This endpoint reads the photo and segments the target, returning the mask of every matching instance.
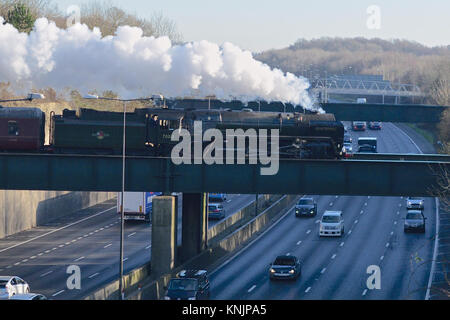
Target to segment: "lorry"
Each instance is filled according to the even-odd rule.
[[[358,140],[358,152],[362,152],[377,153],[377,138],[375,137],[360,137]]]
[[[152,205],[152,201],[153,197],[162,195],[162,192],[124,192],[123,199],[124,197],[124,220],[137,220],[149,222],[151,221]],[[119,214],[121,214],[122,206],[122,197],[121,192],[117,192],[117,210]]]

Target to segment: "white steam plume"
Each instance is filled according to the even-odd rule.
[[[245,101],[259,99],[294,103],[312,109],[312,102],[307,90],[309,83],[303,78],[270,67],[254,59],[249,51],[245,51],[228,42],[221,46],[207,41],[192,42],[181,45],[173,45],[168,37],[144,37],[141,28],[123,26],[118,28],[115,36],[102,37],[99,29],[90,30],[86,25],[77,24],[67,29],[60,29],[53,23],[44,18],[37,19],[31,34],[20,33],[11,24],[4,24],[4,19],[0,16],[0,82],[10,82],[14,88],[44,88],[51,87],[57,90],[73,88],[85,93],[94,90],[100,92],[111,90],[126,98],[148,96],[154,93],[160,93],[168,97],[179,97],[195,95],[199,97],[214,94],[220,99],[227,100],[235,98]]]

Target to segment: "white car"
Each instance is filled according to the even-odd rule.
[[[342,215],[342,211],[325,211],[320,222],[319,231],[319,236],[342,236],[344,233],[344,220]]]
[[[408,197],[406,201],[407,203],[407,210],[424,210],[424,201],[422,198],[416,197]]]
[[[9,299],[12,300],[47,300],[47,297],[41,294],[32,293],[28,293],[26,294],[18,294],[14,295]]]
[[[0,299],[8,299],[14,295],[19,294],[25,294],[30,292],[30,288],[28,284],[24,280],[19,277],[15,276],[0,276]]]

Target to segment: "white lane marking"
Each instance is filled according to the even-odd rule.
[[[350,230],[349,229],[348,234],[351,234],[352,232],[352,230]]]
[[[297,245],[299,245],[303,242],[301,240],[297,242]]]
[[[27,260],[29,259],[25,259],[21,261],[24,262],[24,263],[29,261]]]
[[[66,245],[70,245],[70,242],[69,241],[64,244]]]
[[[86,257],[82,256],[78,258],[75,260],[77,262],[85,258]]]
[[[75,239],[70,242],[73,243],[77,241],[77,239]]]
[[[439,244],[439,230],[440,226],[439,215],[439,199],[435,197],[436,215],[436,226],[434,239],[435,243],[434,244],[434,248],[432,262],[429,279],[426,293],[425,300],[429,300],[430,296],[430,291],[435,271],[437,256]]]
[[[383,260],[384,259],[384,255],[380,257],[380,260]]]
[[[82,237],[88,237],[89,235],[90,234],[86,234]]]
[[[59,245],[59,248],[61,248],[65,246],[66,245],[63,244]]]
[[[136,232],[134,232],[130,234],[127,236],[130,237],[136,234]]]
[[[366,206],[367,206],[367,202],[363,205]]]
[[[13,264],[16,266],[20,264],[20,262],[19,262]]]
[[[95,232],[90,232],[89,235],[93,235],[94,233]]]
[[[151,245],[148,245],[148,246],[144,248],[147,249],[151,248]]]
[[[367,289],[365,289],[362,294],[362,296],[365,296],[367,292]]]
[[[332,206],[334,204],[332,202],[328,205]]]
[[[255,289],[256,287],[256,285],[253,285],[248,291],[249,293]]]
[[[54,271],[50,270],[52,271],[49,271],[45,273],[40,275],[40,277],[44,277],[52,273]]]
[[[290,253],[285,254],[288,256],[290,256]]]
[[[401,212],[397,211],[397,215],[401,214],[399,213]]]
[[[390,244],[388,243],[386,243],[386,247],[389,247]]]
[[[108,247],[112,246],[112,243],[109,244],[105,246],[104,247],[104,248],[108,248]]]
[[[398,224],[397,223],[397,221],[394,221],[394,225]]]
[[[363,214],[364,211],[362,210],[361,209],[360,214]]]
[[[319,221],[321,220],[316,220],[315,222],[316,224],[321,222]]]
[[[358,223],[358,220],[355,220],[354,224],[355,222],[355,224]]]
[[[78,237],[77,240],[81,240],[82,238],[83,237]]]
[[[35,259],[37,257],[35,256],[31,256],[30,259]]]
[[[57,247],[55,247],[50,250],[53,251],[57,250]]]
[[[66,226],[56,229],[44,234],[31,239],[25,241],[14,245],[4,249],[0,250],[0,253],[11,249],[16,247],[30,242],[48,235],[62,230],[74,225],[75,225],[84,221],[92,218],[111,210],[114,208],[116,208],[116,206],[113,207],[108,209],[89,217],[83,219],[76,222],[70,224]]]
[[[91,279],[99,275],[98,271],[97,273],[95,273],[89,276],[88,278]]]
[[[41,256],[45,253],[39,253],[38,256]]]
[[[326,270],[326,268],[324,268],[321,270],[321,274],[323,274]]]
[[[124,263],[127,259],[128,261],[128,258],[124,258],[123,261]]]
[[[399,208],[400,207],[403,205],[399,204]]]
[[[8,269],[12,268],[12,266],[10,265],[5,268]]]
[[[225,202],[229,203],[233,200],[228,200]]]
[[[98,230],[102,231],[104,230],[104,227],[103,227]]]
[[[337,254],[333,254],[331,258],[331,259],[335,259],[336,255]]]
[[[305,291],[305,293],[308,293],[310,291],[311,287],[308,287]]]
[[[50,251],[51,250],[46,250],[45,253],[49,253]]]
[[[311,231],[312,230],[307,230],[306,234],[309,234]]]
[[[59,291],[56,293],[52,295],[54,297],[64,292],[66,290],[62,290],[60,291]]]
[[[390,234],[391,235],[395,234],[394,233],[393,230]]]
[[[340,246],[341,248],[344,244],[344,242],[341,242]]]

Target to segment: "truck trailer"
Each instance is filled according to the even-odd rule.
[[[152,202],[153,197],[162,195],[162,192],[124,192],[124,220],[137,220],[151,222]],[[117,192],[117,210],[119,214],[121,214],[122,204],[122,197],[121,192]]]

